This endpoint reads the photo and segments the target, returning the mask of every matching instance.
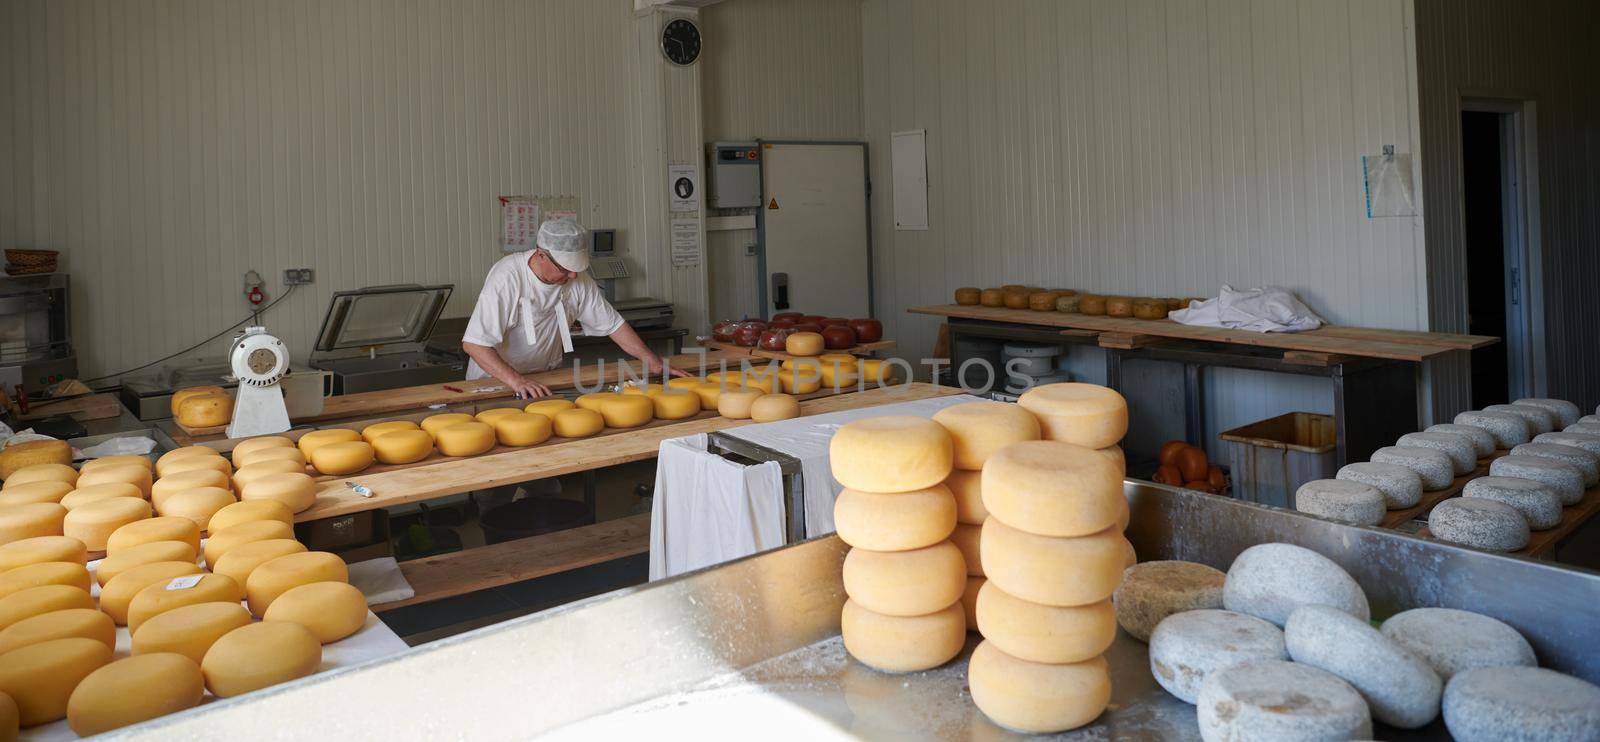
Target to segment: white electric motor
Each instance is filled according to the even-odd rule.
[[[275,336],[268,334],[265,327],[253,326],[246,328],[243,334],[234,339],[231,355],[231,369],[238,382],[232,420],[226,431],[228,438],[242,438],[286,432],[291,427],[280,383],[289,369],[289,356],[286,346]]]

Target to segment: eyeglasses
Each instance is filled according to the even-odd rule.
[[[547,250],[540,248],[536,250],[535,254],[564,276],[568,278],[572,278],[576,276],[577,272],[566,268],[553,259]]]

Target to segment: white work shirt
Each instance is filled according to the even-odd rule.
[[[464,342],[495,348],[504,360],[519,372],[525,374],[553,369],[562,363],[563,349],[556,304],[560,302],[568,319],[581,323],[583,335],[608,336],[624,325],[624,320],[605,299],[599,287],[587,273],[580,273],[565,284],[546,284],[536,276],[529,265],[532,250],[502,257],[490,270],[463,336]],[[490,376],[474,361],[469,363],[466,377],[469,381]]]

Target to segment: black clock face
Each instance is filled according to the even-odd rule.
[[[699,30],[693,22],[687,19],[679,18],[671,21],[664,27],[661,38],[662,50],[667,59],[677,65],[686,66],[696,62],[701,50],[701,38]]]

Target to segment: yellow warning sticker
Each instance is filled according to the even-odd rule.
[[[767,208],[770,210],[777,210],[780,208],[777,201],[775,197],[771,199]]]

